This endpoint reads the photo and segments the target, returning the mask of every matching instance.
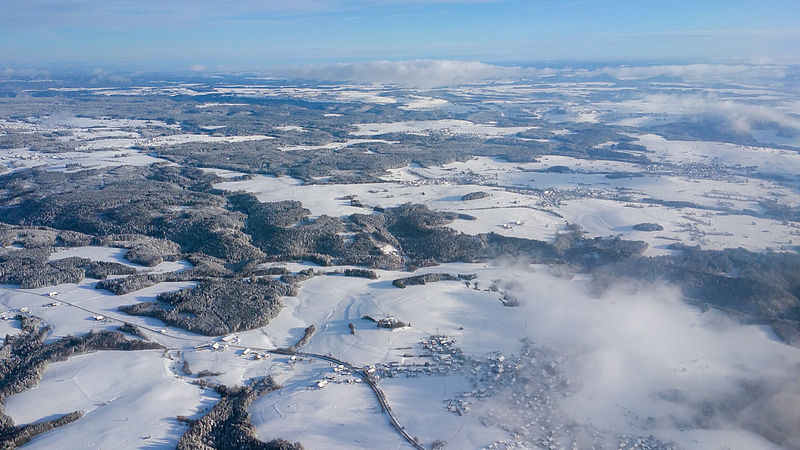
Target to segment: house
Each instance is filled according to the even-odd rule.
[[[385,328],[392,329],[405,327],[410,325],[394,317],[390,317],[382,318],[377,321],[377,327],[381,328]]]

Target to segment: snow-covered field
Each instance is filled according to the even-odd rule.
[[[653,401],[652,396],[672,385],[697,395],[703,391],[710,401],[735,395],[739,389],[733,380],[764,376],[782,384],[792,377],[792,367],[800,361],[800,352],[779,342],[761,327],[735,325],[715,312],[701,313],[679,302],[674,291],[668,288],[624,293],[617,291],[601,299],[589,297],[584,290],[585,279],[566,280],[547,274],[547,267],[463,265],[444,265],[429,271],[478,274],[477,283],[485,288],[495,279],[515,282],[523,305],[517,308],[502,307],[497,293],[471,289],[459,282],[444,282],[399,290],[380,281],[344,280],[333,292],[330,281],[314,279],[305,286],[297,307],[288,306],[286,312],[294,310],[296,316],[312,317],[320,330],[309,344],[308,350],[338,356],[345,353],[353,360],[392,361],[408,364],[401,355],[416,350],[397,350],[384,355],[385,349],[415,348],[414,340],[438,333],[452,336],[469,357],[479,358],[490,349],[518,355],[523,337],[558,351],[558,367],[571,381],[574,389],[555,406],[580,423],[633,434],[654,433],[661,438],[697,443],[699,448],[714,448],[715,443],[734,446],[743,439],[760,449],[772,446],[750,432],[719,430],[700,433],[667,424],[644,432],[642,418],[650,416],[663,424],[672,415],[691,417],[692,406],[673,400]],[[427,443],[439,438],[464,447],[486,446],[494,432],[474,422],[475,416],[461,417],[443,410],[444,401],[458,391],[475,389],[456,377],[405,377],[386,379],[380,383],[405,425]],[[367,312],[394,315],[413,324],[410,329],[386,331],[363,326],[357,317]],[[769,372],[760,370],[773,357],[783,362]],[[345,325],[349,320],[357,324],[356,335],[350,335]],[[665,344],[658,336],[681,335],[680,339]],[[309,399],[306,408],[317,405],[316,400]],[[310,423],[329,421],[327,415]],[[318,321],[313,311],[326,315]]]
[[[116,148],[125,149],[133,147],[160,147],[190,143],[221,143],[244,142],[275,139],[273,136],[261,135],[231,136],[222,136],[199,134],[190,134],[184,133],[164,136],[159,136],[148,138],[114,138],[102,139],[104,138],[82,141],[77,148],[80,150],[94,150],[110,148]]]
[[[80,420],[42,435],[27,445],[32,448],[173,448],[186,428],[175,416],[198,417],[217,402],[218,394],[194,384],[200,371],[206,381],[233,386],[270,374],[282,387],[257,399],[249,408],[259,439],[299,441],[308,449],[410,448],[392,426],[364,377],[318,358],[269,352],[294,345],[312,324],[317,330],[300,351],[341,359],[373,375],[400,423],[428,449],[438,440],[453,448],[483,448],[498,443],[509,448],[618,448],[626,438],[637,449],[649,438],[698,449],[779,449],[765,437],[778,430],[798,431],[800,349],[782,343],[768,327],[738,323],[715,310],[701,310],[684,303],[677,288],[663,283],[613,285],[604,294],[594,291],[590,275],[519,261],[496,260],[479,263],[453,263],[407,271],[375,270],[378,279],[321,275],[302,282],[296,296],[283,298],[284,309],[266,326],[225,337],[200,336],[151,318],[121,314],[118,307],[155,299],[161,293],[196,286],[196,282],[165,282],[121,296],[94,287],[97,280],[26,290],[0,285],[0,337],[21,331],[15,313],[31,313],[51,327],[45,342],[93,331],[114,330],[124,322],[139,325],[148,338],[167,347],[165,351],[93,352],[50,364],[37,387],[9,397],[2,408],[19,426],[81,409],[87,414]],[[792,212],[800,206],[800,152],[767,144],[797,145],[793,106],[770,89],[742,86],[707,91],[720,96],[716,104],[702,104],[712,97],[676,98],[692,85],[668,82],[648,84],[671,94],[635,97],[634,88],[607,81],[582,81],[583,73],[568,81],[549,80],[479,83],[431,91],[378,84],[286,85],[217,83],[206,89],[194,84],[86,89],[94,95],[223,95],[231,100],[194,103],[205,114],[221,107],[247,108],[236,97],[295,99],[344,104],[345,109],[313,110],[314,117],[336,117],[344,126],[329,144],[303,146],[301,138],[318,132],[306,123],[269,122],[260,134],[222,136],[220,121],[202,119],[207,134],[182,132],[179,124],[131,118],[57,116],[0,120],[0,133],[57,133],[60,143],[74,144],[78,151],[26,148],[0,149],[0,165],[13,171],[39,166],[58,171],[167,162],[132,147],[162,147],[287,139],[279,150],[327,152],[361,144],[403,145],[401,136],[385,141],[382,135],[505,137],[557,146],[560,138],[599,124],[639,126],[673,123],[691,112],[721,114],[765,146],[669,139],[659,134],[624,132],[642,147],[625,150],[622,134],[592,148],[648,157],[650,164],[543,154],[531,163],[483,157],[428,168],[413,163],[387,171],[379,184],[306,184],[297,178],[205,168],[225,179],[213,188],[253,193],[261,202],[299,200],[314,219],[324,215],[339,217],[412,203],[462,215],[446,226],[467,234],[488,233],[549,241],[576,223],[591,237],[615,236],[647,242],[646,256],[671,254],[670,244],[700,245],[704,249],[743,248],[754,251],[794,251],[800,238],[798,224],[770,217],[767,202]],[[126,249],[92,246],[55,250],[49,260],[76,256],[128,265],[143,273],[177,272],[192,266],[185,260],[144,267],[125,260]],[[397,289],[392,280],[427,273],[469,274],[476,277]],[[262,263],[297,271],[345,269],[295,261]],[[487,116],[512,107],[516,126],[504,128]],[[398,114],[385,122],[353,113],[394,108]],[[409,326],[392,330],[380,328],[369,318],[398,318]],[[773,102],[763,108],[750,108],[736,96]],[[512,137],[540,126],[544,137]],[[641,223],[661,225],[660,231],[637,231]],[[786,129],[759,129],[768,118]],[[506,295],[519,300],[517,307],[504,306]],[[478,191],[487,195],[470,200],[463,197]]]
[[[43,448],[80,442],[86,445],[126,448],[172,446],[184,428],[173,420],[176,415],[193,415],[214,403],[214,395],[187,383],[191,378],[179,373],[179,350],[195,374],[203,369],[220,374],[209,379],[234,386],[256,376],[273,375],[283,388],[257,400],[250,408],[260,439],[279,437],[302,441],[307,448],[406,448],[402,440],[393,432],[369,389],[353,377],[337,374],[328,363],[276,355],[259,361],[242,354],[241,348],[267,349],[293,344],[310,323],[319,329],[303,351],[328,354],[358,365],[419,364],[426,360],[419,343],[432,335],[450,335],[464,355],[479,368],[487,354],[519,355],[526,338],[553,352],[559,373],[571,380],[570,388],[546,406],[555,411],[553,427],[564,427],[564,419],[610,432],[655,436],[702,449],[748,442],[749,448],[772,448],[764,440],[729,423],[716,430],[674,425],[672,417],[691,419],[695,406],[670,397],[652,400],[673,386],[716,402],[739,393],[737,380],[766,379],[782,390],[800,360],[800,351],[779,342],[763,327],[737,325],[714,311],[701,312],[681,303],[670,287],[621,289],[599,299],[586,293],[588,278],[550,274],[547,266],[497,263],[484,264],[446,264],[413,272],[378,271],[379,280],[336,276],[316,277],[303,283],[298,297],[286,298],[284,310],[264,328],[237,334],[236,346],[220,352],[194,346],[211,340],[164,325],[155,319],[123,316],[125,320],[154,329],[169,329],[167,334],[147,332],[154,339],[170,348],[166,358],[159,352],[98,352],[50,365],[38,387],[9,398],[5,410],[20,424],[81,408],[88,415],[76,422],[43,435],[29,445]],[[477,381],[458,371],[450,374],[387,378],[379,383],[399,420],[426,445],[440,439],[460,448],[484,447],[494,441],[511,439],[496,421],[497,401],[508,401],[502,394],[474,400],[469,414],[461,416],[446,409],[459,394],[485,388],[496,389],[517,381]],[[166,283],[121,297],[93,289],[90,282],[24,291],[5,286],[0,294],[1,307],[9,311],[26,307],[54,327],[51,338],[118,326],[116,306],[153,298],[158,292],[183,287],[185,283]],[[469,285],[460,280],[399,289],[390,284],[397,277],[430,272],[477,274]],[[88,248],[59,252],[55,257],[96,255],[96,259],[121,261],[118,249]],[[412,325],[395,331],[375,328],[364,316],[396,316]],[[45,308],[46,292],[58,292],[56,298],[106,315],[107,321],[95,321],[88,312],[66,305]],[[522,301],[520,307],[503,307],[501,296],[510,291]],[[640,418],[654,417],[659,426],[653,429]],[[292,272],[311,266],[304,264],[288,264]],[[768,418],[775,411],[756,404]],[[665,343],[663,336],[683,336]],[[355,324],[355,335],[349,332],[348,323]],[[123,376],[135,384],[117,382]],[[499,292],[487,289],[498,282]]]
[[[403,106],[400,108],[407,110],[428,110],[441,108],[449,104],[447,100],[436,98],[416,95],[409,97],[409,101]]]
[[[154,157],[138,151],[129,149],[119,150],[98,150],[89,152],[85,151],[63,152],[43,152],[26,149],[0,149],[0,164],[11,170],[18,170],[40,166],[44,166],[49,170],[71,170],[95,167],[111,167],[124,165],[139,166],[146,166],[158,162],[168,162],[162,159]]]
[[[509,236],[549,240],[568,223],[578,223],[592,236],[623,235],[626,239],[643,240],[649,244],[647,255],[669,254],[665,247],[675,241],[715,249],[742,247],[752,250],[779,249],[789,246],[800,237],[800,229],[778,220],[739,214],[729,214],[731,210],[761,210],[760,200],[774,198],[787,205],[800,205],[800,193],[775,183],[739,177],[717,180],[644,172],[640,167],[617,161],[590,161],[558,156],[547,156],[534,163],[513,163],[487,158],[479,158],[438,167],[410,166],[393,170],[385,178],[389,183],[363,184],[307,185],[294,178],[256,175],[250,180],[218,183],[216,187],[232,191],[243,190],[254,193],[262,201],[299,200],[316,217],[321,215],[342,216],[364,212],[364,208],[351,206],[348,196],[355,195],[364,205],[390,207],[409,202],[425,204],[435,210],[456,212],[474,216],[476,220],[457,219],[449,226],[471,235],[490,231]],[[638,223],[657,223],[664,227],[663,232],[645,232],[632,229]],[[483,190],[491,195],[483,199],[463,201],[462,195]],[[608,179],[607,173],[622,172],[642,175]],[[564,166],[571,170],[567,173],[546,172],[552,166]],[[687,206],[678,202],[688,202],[697,207]]]
[[[547,266],[487,264],[448,264],[416,272],[476,273],[472,284],[450,281],[398,290],[390,281],[410,274],[379,270],[379,280],[330,276],[305,281],[297,298],[286,298],[284,310],[264,328],[237,334],[236,346],[222,351],[194,347],[210,340],[145,317],[128,317],[115,310],[120,306],[154,298],[159,293],[189,286],[193,283],[164,283],[120,297],[93,288],[93,281],[24,291],[7,286],[0,293],[0,304],[8,311],[27,308],[54,328],[48,339],[118,326],[117,318],[168,333],[144,332],[169,348],[172,360],[158,352],[99,352],[50,365],[38,387],[9,398],[5,411],[21,424],[79,409],[88,413],[79,421],[41,436],[28,445],[37,448],[77,444],[126,448],[172,446],[185,428],[174,421],[176,415],[195,415],[214,404],[215,394],[193,386],[177,367],[185,359],[193,372],[212,371],[211,381],[235,386],[257,376],[274,375],[283,388],[259,399],[249,408],[261,439],[278,437],[301,441],[308,448],[406,448],[366,386],[334,373],[329,363],[276,355],[259,361],[241,353],[243,348],[268,349],[292,345],[312,323],[319,330],[303,350],[341,358],[358,365],[420,364],[420,342],[435,334],[451,336],[467,359],[481,362],[489,352],[519,355],[527,338],[556,353],[561,372],[574,383],[551,407],[555,428],[577,423],[611,434],[648,435],[694,448],[746,445],[750,448],[774,448],[760,436],[736,426],[739,416],[713,429],[676,425],[675,416],[690,422],[695,406],[661,395],[675,386],[717,403],[738,394],[738,385],[728,380],[766,377],[782,390],[793,365],[800,364],[798,351],[779,342],[764,328],[736,325],[714,312],[701,313],[677,301],[670,289],[592,299],[586,292],[587,278],[550,275]],[[261,201],[298,200],[315,215],[342,216],[363,211],[344,198],[353,194],[365,205],[389,207],[408,202],[423,203],[434,209],[473,215],[477,220],[456,219],[452,227],[471,234],[492,231],[508,235],[549,240],[568,223],[578,223],[592,236],[617,235],[648,241],[651,254],[664,254],[670,242],[702,243],[705,248],[745,247],[756,250],[788,244],[796,231],[778,221],[714,211],[720,200],[708,193],[725,193],[732,208],[757,207],[757,198],[780,191],[793,202],[797,194],[777,185],[733,180],[705,180],[701,185],[688,177],[642,173],[641,177],[606,179],[608,172],[642,172],[629,163],[547,156],[535,163],[513,164],[483,157],[439,167],[411,166],[393,170],[382,184],[305,185],[295,178],[256,175],[250,180],[218,183],[218,189],[253,191]],[[523,436],[526,429],[500,421],[496,402],[508,402],[507,394],[483,397],[463,416],[448,410],[458,396],[492,385],[457,372],[385,379],[379,383],[402,424],[426,445],[440,439],[457,448],[475,448],[511,438],[509,429]],[[122,248],[87,247],[57,251],[50,259],[78,256],[127,264]],[[410,327],[392,331],[377,329],[362,316],[393,317],[412,323]],[[635,198],[623,202],[598,195],[553,197],[553,193],[581,190],[627,193]],[[521,307],[502,306],[502,293],[487,290],[498,279],[521,300]],[[692,201],[708,210],[637,202],[635,196],[671,201]],[[635,231],[632,224],[655,221],[665,227],[660,233]],[[187,262],[167,262],[146,271],[174,271],[189,267]],[[669,345],[658,346],[658,335],[689,335]],[[474,191],[487,191],[489,197],[466,201],[460,197]],[[103,322],[65,302],[105,315]],[[47,308],[49,291],[65,304]],[[3,321],[1,331],[16,333],[15,321]],[[134,386],[112,382],[122,376],[137,380]],[[768,361],[782,361],[768,373],[761,370]],[[733,354],[727,347],[731,340],[743,343]],[[776,413],[763,405],[755,406],[766,417]],[[551,166],[567,166],[568,172],[546,172]],[[290,263],[293,272],[310,266]],[[237,172],[213,170],[226,178]],[[561,330],[584,330],[578,337]],[[654,417],[655,429],[641,417]],[[646,381],[635,376],[645,370]]]
[[[791,176],[800,173],[800,153],[794,151],[770,148],[746,146],[716,142],[690,141],[670,141],[659,136],[650,134],[637,137],[639,142],[653,152],[655,156],[663,161],[676,162],[719,162],[728,166],[752,167],[764,173]]]
[[[168,335],[150,333],[152,338],[172,349],[165,359],[160,352],[98,352],[50,365],[38,387],[8,399],[5,410],[20,424],[78,409],[88,412],[81,420],[37,438],[30,446],[48,448],[57,443],[81,442],[102,447],[113,441],[118,448],[173,445],[183,428],[174,422],[175,415],[192,415],[213,404],[215,395],[186,383],[190,379],[178,372],[180,350],[194,373],[203,370],[221,373],[210,380],[231,385],[269,374],[281,382],[282,389],[258,399],[250,408],[261,439],[278,437],[302,441],[309,448],[404,448],[366,386],[338,375],[321,388],[316,385],[334,372],[328,364],[278,355],[258,361],[241,354],[241,348],[272,348],[293,344],[311,323],[319,329],[304,350],[345,359],[358,366],[373,364],[414,364],[421,361],[419,343],[432,335],[450,335],[467,358],[479,361],[488,353],[519,354],[526,338],[557,352],[559,368],[572,382],[572,388],[552,407],[576,422],[630,434],[650,434],[703,449],[746,442],[753,448],[772,448],[762,438],[739,429],[695,430],[666,423],[667,416],[690,417],[693,406],[668,397],[654,402],[652,396],[671,386],[715,400],[738,393],[737,380],[761,376],[780,384],[800,361],[800,351],[776,341],[772,334],[761,327],[737,325],[713,311],[701,312],[683,304],[668,286],[647,291],[624,289],[598,299],[587,294],[585,276],[566,279],[549,273],[547,266],[491,264],[447,264],[415,271],[477,274],[469,285],[457,280],[398,289],[390,281],[409,273],[379,270],[379,280],[335,276],[317,277],[303,283],[299,296],[285,299],[285,309],[265,328],[237,334],[237,346],[227,350],[194,349],[197,344],[210,340],[145,318],[124,316],[125,320],[155,329],[169,328]],[[476,413],[459,416],[445,408],[457,395],[484,387],[456,372],[448,375],[388,378],[379,383],[402,423],[425,443],[440,439],[461,447],[477,448],[507,437],[498,425],[481,425],[481,411],[495,411],[492,395],[473,405]],[[3,287],[0,302],[7,311],[26,307],[54,327],[50,338],[116,326],[116,306],[153,298],[156,293],[187,285],[169,282],[121,297],[93,289],[89,280],[80,284],[24,291]],[[98,260],[122,261],[119,249],[85,248],[59,252],[52,257],[91,256]],[[392,331],[375,328],[364,316],[394,316],[411,323],[410,327]],[[58,292],[56,298],[107,315],[107,321],[95,321],[88,312],[69,306],[44,307],[47,292]],[[520,307],[505,307],[500,300],[505,290],[521,299]],[[643,429],[642,417],[655,417],[660,427]],[[137,380],[133,386],[116,382],[122,376]],[[660,337],[665,335],[683,337],[665,344]],[[290,270],[296,271],[310,266],[290,263]],[[499,293],[487,288],[501,279]],[[349,332],[348,323],[355,324],[355,335]],[[567,330],[582,329],[578,335]]]
[[[372,136],[390,133],[403,133],[425,135],[435,132],[458,134],[465,134],[496,137],[515,134],[530,129],[534,127],[500,127],[493,124],[477,124],[469,121],[445,119],[445,120],[410,121],[387,123],[372,123],[354,124],[359,129],[351,134],[358,136]]]
[[[174,420],[179,415],[196,418],[215,404],[219,397],[213,390],[200,388],[177,378],[171,360],[164,358],[159,350],[131,352],[98,352],[73,357],[66,361],[50,364],[38,387],[8,398],[4,410],[19,424],[28,423],[78,410],[85,412],[84,417],[53,432],[42,435],[27,444],[26,448],[46,449],[65,448],[173,448],[185,429]],[[129,380],[136,382],[119,382]]]
[[[381,139],[364,139],[358,138],[356,139],[351,139],[341,142],[336,142],[320,145],[299,145],[293,146],[279,147],[277,148],[283,151],[291,151],[314,150],[336,150],[358,144],[372,143],[395,144],[398,142],[394,141],[389,141]]]
[[[60,141],[75,144],[76,151],[59,151],[24,148],[0,148],[0,164],[15,170],[43,165],[51,169],[64,170],[75,165],[82,167],[101,167],[127,165],[145,166],[166,160],[153,157],[137,149],[143,147],[163,147],[189,143],[207,144],[245,142],[276,139],[274,136],[262,135],[225,136],[205,134],[175,133],[181,127],[154,120],[71,117],[46,117],[39,120],[0,120],[0,135],[5,130],[20,131],[28,133],[38,132],[47,133],[67,133],[58,137]],[[213,127],[205,129],[212,131],[218,128]]]
[[[331,371],[327,365],[304,360],[293,364],[291,370],[275,376],[284,388],[259,398],[250,408],[251,419],[258,429],[258,438],[267,441],[278,435],[292,441],[302,441],[304,447],[321,449],[374,448],[399,449],[407,448],[407,444],[396,437],[396,432],[392,429],[370,390],[363,384],[331,383],[321,390],[315,384]]]
[[[88,258],[97,261],[103,261],[119,263],[136,268],[141,272],[157,273],[172,272],[179,272],[192,266],[190,263],[184,260],[174,261],[165,261],[153,267],[148,267],[132,263],[123,257],[129,250],[121,248],[94,246],[88,246],[86,247],[78,247],[68,248],[57,251],[49,256],[49,261],[72,257],[79,257]]]

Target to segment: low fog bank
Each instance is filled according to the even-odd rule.
[[[425,88],[450,86],[487,80],[495,81],[512,79],[534,81],[550,81],[561,78],[585,81],[594,79],[628,81],[654,80],[698,83],[702,85],[722,83],[751,83],[769,85],[795,82],[793,75],[794,68],[789,66],[745,64],[734,65],[724,64],[644,65],[622,65],[585,68],[580,66],[533,67],[525,65],[500,65],[474,61],[423,59],[391,61],[386,60],[316,65],[274,67],[269,70],[272,75],[331,81],[347,81],[361,83],[392,83],[410,87]],[[205,70],[205,66],[197,66]]]
[[[388,83],[411,87],[426,89],[470,83],[478,81],[511,78],[517,77],[524,72],[519,67],[507,67],[472,61],[433,60],[412,60],[408,61],[376,61],[360,63],[344,63],[328,65],[315,65],[291,67],[273,70],[277,75],[307,79],[345,81],[360,83]]]
[[[682,302],[678,288],[666,285],[615,285],[598,295],[592,295],[591,282],[585,279],[568,279],[541,272],[521,274],[511,267],[509,277],[514,293],[520,300],[519,314],[525,316],[530,341],[559,355],[558,369],[571,387],[559,401],[559,413],[576,423],[589,426],[612,436],[654,436],[663,443],[695,448],[720,448],[726,444],[734,448],[800,448],[800,382],[797,375],[800,368],[800,349],[782,344],[767,327],[739,324],[714,310],[704,312]],[[508,402],[497,396],[494,402]]]

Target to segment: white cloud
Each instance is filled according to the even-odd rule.
[[[583,281],[568,281],[537,273],[517,280],[520,286],[515,294],[524,302],[518,312],[525,315],[530,340],[563,356],[557,366],[575,387],[574,393],[560,402],[561,409],[576,421],[618,433],[653,434],[665,441],[687,439],[686,429],[700,430],[732,445],[730,431],[761,437],[782,445],[800,442],[800,432],[794,424],[800,423],[800,383],[796,376],[800,363],[800,349],[780,343],[761,327],[740,325],[716,311],[701,312],[683,302],[678,290],[667,285],[616,286],[598,298],[589,294]]]
[[[610,66],[589,70],[577,68],[525,68],[517,66],[501,66],[472,61],[436,60],[423,59],[403,61],[379,61],[286,67],[272,70],[276,75],[320,80],[389,83],[415,87],[441,87],[486,80],[528,79],[533,80],[543,77],[557,76],[576,77],[590,79],[606,75],[622,81],[636,81],[662,77],[707,85],[717,83],[755,83],[764,84],[783,81],[791,72],[790,67],[774,65],[750,65],[706,64],[627,66]]]
[[[492,65],[474,61],[470,62],[442,60],[412,60],[408,61],[379,61],[360,63],[348,63],[328,65],[317,65],[279,69],[274,72],[282,76],[320,80],[357,82],[362,83],[384,83],[421,88],[431,88],[455,85],[486,80],[517,78],[526,73],[521,68]]]
[[[774,80],[784,78],[788,72],[788,68],[781,66],[744,65],[711,64],[692,64],[688,65],[666,65],[605,67],[589,71],[579,72],[581,76],[596,76],[604,74],[620,80],[640,80],[664,76],[665,77],[676,78],[687,81],[716,82],[743,82],[749,80]]]
[[[47,78],[51,76],[49,72],[44,70],[31,68],[19,68],[5,67],[0,74],[0,78],[9,79],[36,79]]]
[[[734,130],[741,133],[746,133],[765,125],[774,126],[800,131],[800,118],[788,114],[777,107],[773,107],[760,104],[746,103],[719,98],[711,94],[698,95],[652,94],[614,104],[607,104],[611,108],[629,112],[655,114],[665,114],[685,117],[692,120],[703,118],[712,118],[725,121]]]

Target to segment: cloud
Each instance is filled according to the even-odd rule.
[[[783,83],[792,72],[789,67],[770,65],[736,65],[714,64],[623,66],[608,66],[590,70],[577,68],[538,68],[494,65],[476,61],[430,60],[423,59],[404,61],[381,61],[286,67],[272,70],[275,75],[316,80],[387,83],[426,88],[449,86],[487,80],[499,81],[512,79],[537,80],[543,77],[574,77],[588,79],[609,76],[621,81],[637,81],[665,77],[675,80],[710,85],[718,83],[757,83],[764,86],[773,83]]]
[[[800,349],[778,342],[771,333],[759,327],[741,325],[714,310],[702,312],[684,303],[678,290],[668,285],[616,285],[599,297],[590,295],[585,281],[556,279],[549,275],[537,273],[517,279],[519,286],[515,293],[523,302],[518,314],[525,315],[530,340],[557,354],[557,366],[573,387],[571,395],[560,400],[559,409],[577,423],[587,424],[618,434],[654,435],[664,442],[687,440],[684,444],[699,447],[689,439],[702,435],[706,438],[738,445],[733,439],[743,436],[763,444],[765,439],[780,445],[795,445],[800,439],[800,382],[796,375],[800,365]]]
[[[28,80],[35,79],[43,79],[48,78],[51,76],[50,72],[42,69],[28,68],[21,68],[5,67],[0,73],[0,79],[24,79]]]
[[[664,114],[682,117],[692,120],[711,118],[728,124],[731,129],[739,133],[748,133],[755,129],[766,127],[776,127],[789,130],[800,131],[800,118],[789,114],[776,107],[723,99],[711,94],[695,94],[691,95],[671,94],[653,94],[642,96],[636,99],[605,105],[613,109],[635,113]]]
[[[104,69],[96,68],[91,71],[91,78],[89,82],[92,84],[106,84],[111,83],[119,85],[126,85],[132,83],[132,78],[129,76],[134,74],[124,74],[118,73]]]
[[[636,86],[641,82],[654,81],[667,81],[675,84],[669,85],[646,84],[645,93],[635,89],[627,98],[591,103],[590,107],[613,112],[614,116],[639,118],[643,113],[658,120],[653,123],[659,123],[665,116],[672,120],[686,120],[696,122],[710,120],[732,131],[742,134],[755,130],[770,129],[792,135],[800,130],[800,116],[795,111],[797,106],[776,96],[774,92],[786,92],[796,89],[796,68],[778,65],[737,64],[690,64],[686,65],[610,66],[589,70],[564,70],[559,73],[564,76],[588,80],[604,77],[611,77],[625,84]]]
[[[413,60],[409,61],[377,61],[373,62],[302,66],[276,69],[274,73],[285,77],[332,81],[346,81],[362,83],[385,83],[420,88],[431,88],[456,85],[486,80],[517,78],[526,73],[521,68],[492,65],[474,61],[470,62],[442,60]]]
[[[690,64],[688,65],[661,65],[604,67],[592,70],[577,72],[579,76],[590,77],[606,74],[619,80],[641,80],[660,77],[666,77],[695,82],[702,82],[706,84],[717,82],[743,82],[751,80],[779,80],[785,78],[789,72],[788,68],[781,66],[759,65],[697,64]]]

